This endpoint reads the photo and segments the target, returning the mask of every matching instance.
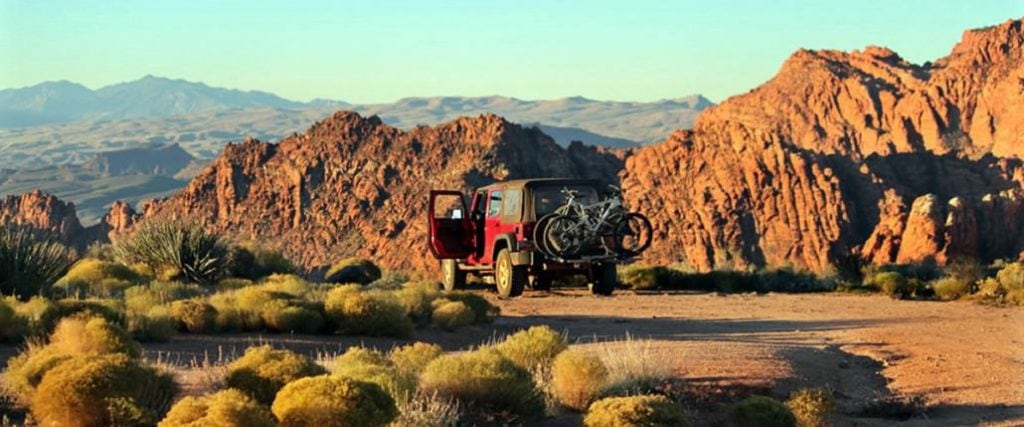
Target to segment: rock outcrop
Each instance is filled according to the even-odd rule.
[[[41,230],[51,233],[63,241],[70,243],[77,243],[82,239],[84,232],[76,214],[74,204],[63,201],[52,195],[38,191],[16,195],[9,195],[0,201],[0,224],[8,224]]]
[[[353,112],[339,112],[311,127],[308,131],[272,144],[250,139],[226,147],[222,155],[201,173],[178,195],[142,207],[147,217],[166,215],[198,219],[241,240],[257,240],[280,249],[301,265],[310,268],[325,265],[350,255],[370,256],[388,268],[435,269],[437,264],[426,252],[426,207],[428,190],[435,188],[466,190],[500,180],[529,177],[591,177],[614,183],[624,155],[575,143],[565,150],[536,128],[525,128],[493,115],[459,119],[434,127],[421,126],[406,132],[385,124],[375,116],[365,118]]]
[[[910,64],[889,49],[874,47],[852,52],[800,50],[791,56],[772,80],[746,94],[734,97],[702,113],[692,131],[678,132],[659,145],[644,148],[628,159],[622,177],[628,203],[651,216],[657,234],[648,259],[657,262],[681,262],[698,269],[788,265],[820,272],[828,271],[835,257],[854,252],[875,263],[934,261],[941,263],[957,258],[1015,257],[1024,247],[1024,214],[1020,210],[1024,180],[1024,110],[1021,20],[1015,20],[990,28],[967,31],[949,56],[925,65]]]

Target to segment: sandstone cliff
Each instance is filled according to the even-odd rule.
[[[656,229],[656,240],[648,259],[659,262],[682,262],[699,269],[739,266],[789,265],[819,271],[829,271],[832,259],[853,251],[876,263],[935,261],[942,263],[958,257],[1015,257],[1024,247],[1024,171],[1020,160],[1024,155],[1024,110],[1021,20],[967,32],[949,56],[925,65],[910,64],[890,50],[874,46],[854,53],[800,50],[791,56],[772,80],[746,94],[734,97],[702,113],[692,131],[678,132],[659,145],[643,148],[628,160],[622,178],[628,201],[635,207],[650,214]]]

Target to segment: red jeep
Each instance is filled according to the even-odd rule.
[[[450,290],[464,287],[468,273],[484,276],[492,275],[501,297],[519,296],[528,285],[534,290],[549,290],[554,278],[582,274],[588,276],[591,292],[609,296],[617,284],[615,263],[636,255],[649,244],[650,224],[642,215],[625,212],[617,195],[601,199],[602,186],[598,181],[578,179],[524,179],[491,184],[475,191],[468,208],[463,193],[451,190],[431,190],[429,205],[429,249],[441,262],[444,288]],[[629,218],[635,225],[640,217],[645,227],[647,241],[639,251],[628,252],[614,250],[613,246],[622,244],[619,231]],[[598,237],[590,241],[569,238],[585,232]],[[578,233],[566,229],[575,226]]]

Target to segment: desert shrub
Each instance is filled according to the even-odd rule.
[[[194,284],[188,284],[177,282],[164,282],[156,281],[148,284],[130,287],[124,291],[124,300],[125,308],[130,312],[146,313],[155,307],[162,306],[174,301],[198,297],[204,293],[200,287]]]
[[[658,395],[643,395],[639,396],[619,397],[604,398],[591,405],[584,419],[583,424],[588,427],[671,426],[687,426],[691,425],[688,419],[678,406],[665,397]]]
[[[632,264],[619,268],[617,273],[619,282],[625,286],[635,290],[652,290],[660,288],[666,274],[664,267],[658,267],[648,266],[641,264]]]
[[[1024,290],[1024,263],[1017,262],[1019,263],[1010,263],[1006,265],[997,272],[996,278],[1001,288],[1007,291]]]
[[[272,411],[283,427],[294,426],[319,426],[323,427],[346,426],[384,426],[391,422],[398,414],[394,399],[376,384],[352,380],[347,378],[330,376],[319,376],[297,380],[288,384],[277,394],[272,405]]]
[[[19,314],[14,308],[17,304],[16,300],[4,298],[0,300],[0,342],[14,342],[21,339],[28,331],[29,324],[27,319]]]
[[[729,408],[727,417],[730,424],[734,426],[791,427],[796,426],[796,418],[786,405],[774,399],[764,396],[751,396]]]
[[[654,352],[651,340],[640,340],[627,335],[626,339],[615,341],[604,342],[597,346],[596,353],[598,357],[607,368],[609,373],[609,387],[602,391],[603,396],[618,396],[634,394],[642,394],[653,391],[661,381],[673,378],[673,374],[670,364],[665,364],[663,358]]]
[[[79,426],[137,425],[153,425],[164,416],[171,403],[177,388],[170,375],[158,371],[122,354],[96,356],[75,356],[61,363],[45,374],[32,400],[31,411],[34,418],[42,425]]]
[[[29,346],[21,353],[9,359],[2,378],[5,391],[19,403],[26,406],[30,404],[36,388],[46,373],[61,363],[71,358],[70,354],[63,353],[49,347],[36,343],[30,342]]]
[[[38,314],[38,319],[35,323],[35,332],[43,335],[51,333],[62,319],[79,315],[86,316],[97,316],[102,317],[111,323],[119,324],[123,323],[123,313],[118,309],[119,302],[115,300],[87,299],[86,300],[64,299],[46,304],[42,312]]]
[[[823,427],[829,425],[829,420],[835,410],[835,401],[831,394],[827,390],[820,388],[806,388],[794,392],[787,401],[786,405],[796,418],[797,425],[801,427]]]
[[[127,331],[116,324],[111,322],[104,318],[85,315],[77,315],[61,320],[50,337],[49,347],[58,352],[76,355],[91,355],[115,353],[120,353],[135,358],[141,356],[141,347],[133,341]]]
[[[927,404],[924,398],[920,396],[887,395],[871,399],[863,404],[857,411],[857,415],[865,417],[903,420],[926,415],[927,409]]]
[[[210,426],[237,427],[276,427],[275,421],[268,409],[240,391],[233,389],[228,389],[200,397],[186,396],[175,404],[160,423],[158,427],[187,427]]]
[[[382,352],[364,347],[351,347],[334,361],[332,373],[339,376],[355,380],[373,383],[378,385],[390,393],[397,394],[410,391],[409,389],[400,389],[393,367],[388,359]]]
[[[218,291],[227,291],[239,289],[254,285],[256,283],[250,279],[238,278],[224,278],[217,282],[215,289]]]
[[[418,281],[414,282],[408,282],[395,292],[396,298],[405,310],[406,314],[418,324],[425,324],[430,322],[433,311],[432,303],[441,296],[441,291],[438,283],[431,281]]]
[[[432,394],[417,392],[410,397],[397,399],[399,415],[390,426],[399,427],[451,427],[467,424],[460,424],[462,409],[457,401]]]
[[[1015,290],[1009,291],[1005,297],[1005,300],[1007,303],[1019,306],[1024,306],[1024,289]]]
[[[285,301],[293,299],[292,295],[281,292],[276,292],[257,286],[244,288],[234,291],[215,294],[210,297],[209,302],[217,311],[216,325],[218,330],[235,331],[259,331],[264,329],[265,325],[263,313],[270,309],[283,307],[277,301],[281,300]]]
[[[435,359],[439,357],[444,353],[441,347],[435,344],[431,344],[422,342],[417,342],[405,346],[394,348],[388,353],[388,358],[394,370],[394,374],[397,382],[400,389],[407,390],[415,389],[419,377],[427,365]]]
[[[600,359],[579,350],[570,349],[559,354],[554,360],[551,372],[551,391],[558,402],[565,407],[579,411],[584,411],[607,383],[608,379],[608,371]]]
[[[128,313],[126,318],[127,332],[135,339],[140,341],[155,342],[165,342],[169,340],[176,330],[176,322],[172,317],[166,307],[155,307],[145,313]]]
[[[471,352],[441,356],[429,363],[424,370],[420,379],[420,389],[426,393],[435,393],[442,397],[457,400],[477,411],[485,413],[499,413],[504,412],[518,418],[520,422],[537,418],[543,415],[545,407],[542,395],[538,390],[530,373],[506,358],[502,354],[490,349],[484,349]]]
[[[500,313],[500,308],[492,304],[485,298],[479,295],[463,291],[451,292],[444,294],[445,298],[451,301],[461,302],[467,305],[473,310],[475,317],[474,324],[486,324],[491,323],[497,318]]]
[[[869,278],[866,285],[877,289],[886,294],[896,298],[906,297],[910,295],[908,281],[906,277],[899,272],[891,271],[883,271],[875,274]]]
[[[201,299],[187,299],[172,302],[169,307],[169,313],[171,317],[176,324],[178,330],[186,331],[192,333],[204,333],[213,331],[217,317],[217,311],[213,306]]]
[[[948,264],[942,269],[945,277],[952,277],[973,284],[983,280],[987,275],[986,268],[977,261],[972,259],[958,259]]]
[[[493,347],[512,362],[525,369],[532,371],[541,366],[548,366],[554,358],[568,347],[565,337],[548,326],[543,325],[531,327],[508,336],[501,342]]]
[[[324,324],[323,316],[318,312],[304,307],[294,306],[286,306],[278,308],[273,308],[263,311],[262,316],[267,327],[272,331],[295,333],[306,333],[308,334],[317,333],[323,330]]]
[[[146,265],[155,272],[171,269],[181,278],[191,282],[208,284],[216,282],[226,272],[228,249],[220,235],[210,232],[199,222],[186,222],[169,219],[154,219],[142,223],[131,234],[119,238],[114,244],[114,251],[118,260],[126,264],[141,263]]]
[[[971,283],[965,281],[959,278],[953,277],[945,277],[932,282],[931,286],[938,297],[944,300],[954,300],[969,294],[971,290]]]
[[[365,259],[352,257],[344,259],[332,265],[325,274],[325,281],[329,283],[355,283],[365,285],[381,278],[381,270],[372,261]]]
[[[296,271],[295,265],[280,252],[253,244],[230,247],[228,258],[228,272],[231,277],[235,277],[256,280],[275,274],[290,274]]]
[[[406,315],[405,310],[399,303],[385,293],[377,292],[362,292],[352,286],[343,286],[331,290],[325,298],[324,304],[327,317],[338,330],[345,334],[379,336],[407,337],[411,333],[413,326],[412,320]]]
[[[91,258],[86,258],[75,263],[64,276],[55,283],[55,288],[63,291],[65,295],[85,295],[107,297],[119,295],[127,288],[143,282],[145,278],[129,268],[123,265]]]
[[[74,259],[73,251],[61,243],[51,234],[20,227],[0,226],[0,294],[16,296],[24,300],[34,295],[48,294],[52,284],[66,272]]]
[[[384,290],[396,290],[401,289],[404,284],[410,282],[410,279],[408,275],[400,271],[392,270],[383,270],[381,276],[377,279],[369,283],[367,287]]]
[[[475,314],[469,306],[464,303],[455,301],[450,301],[446,300],[438,300],[432,314],[432,321],[435,326],[449,331],[453,331],[462,327],[473,324],[475,318]]]
[[[262,403],[268,403],[272,402],[276,393],[286,384],[297,379],[327,373],[324,369],[306,357],[290,351],[273,349],[269,346],[249,347],[243,356],[228,365],[228,373],[224,381],[228,387],[239,389]]]

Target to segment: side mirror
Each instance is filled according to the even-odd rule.
[[[460,209],[454,209],[451,214],[451,218],[454,219],[462,219],[463,215],[462,210]]]

